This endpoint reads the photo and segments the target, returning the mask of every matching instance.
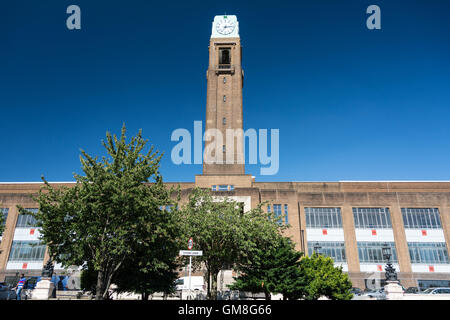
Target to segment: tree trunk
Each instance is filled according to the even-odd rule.
[[[218,271],[215,271],[211,272],[211,295],[210,300],[216,300],[217,298],[217,281]]]
[[[113,276],[117,271],[123,262],[124,261],[124,257],[112,270],[110,269],[108,270],[107,268],[107,272],[104,272],[103,281],[103,290],[104,288],[103,295],[103,299],[110,299],[109,290]]]
[[[271,296],[270,292],[266,291],[264,291],[266,301],[267,300],[271,300]]]
[[[103,300],[104,284],[104,274],[102,270],[99,270],[97,275],[96,292],[95,299],[98,300]]]
[[[211,270],[207,269],[207,277],[206,275],[207,283],[207,299],[210,300],[211,300],[211,295],[210,278],[210,271]]]

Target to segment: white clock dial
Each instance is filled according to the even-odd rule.
[[[216,27],[217,32],[224,35],[228,35],[228,34],[232,33],[235,27],[235,23],[234,22],[229,20],[230,19],[222,19],[217,22]]]

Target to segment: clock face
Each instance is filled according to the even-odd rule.
[[[228,35],[228,34],[232,33],[235,28],[235,22],[231,21],[228,19],[222,19],[217,22],[216,27],[217,32],[224,35]]]

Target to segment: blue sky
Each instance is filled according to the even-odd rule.
[[[170,141],[171,132],[179,127],[193,131],[193,121],[205,119],[206,87],[205,73],[208,66],[208,49],[212,20],[216,14],[236,14],[239,20],[245,76],[244,95],[244,129],[276,128],[280,129],[280,170],[276,176],[259,176],[259,166],[247,166],[247,173],[255,175],[257,181],[417,180],[450,180],[450,18],[450,0],[404,1],[325,0],[315,1],[112,1],[86,0],[24,1],[4,1],[0,10],[0,140],[1,144],[0,181],[39,181],[42,174],[50,181],[72,181],[74,172],[80,172],[80,147],[92,154],[103,154],[101,143],[107,130],[118,134],[123,122],[131,136],[141,128],[144,136],[161,151],[165,152],[161,170],[165,181],[192,181],[202,170],[201,165],[173,165],[169,156],[175,142]],[[70,31],[66,28],[66,8],[72,4],[80,5],[82,14],[82,30]],[[371,3],[381,7],[381,30],[368,30],[366,9]]]

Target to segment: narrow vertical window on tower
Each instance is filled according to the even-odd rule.
[[[226,102],[226,95],[223,95],[223,102]]]
[[[219,64],[222,65],[229,65],[231,64],[230,49],[228,48],[220,48],[219,51]]]
[[[226,125],[226,118],[224,116],[223,121],[223,125]]]

